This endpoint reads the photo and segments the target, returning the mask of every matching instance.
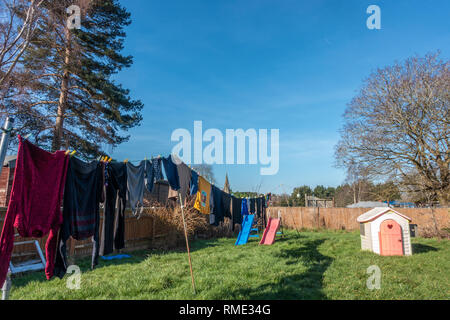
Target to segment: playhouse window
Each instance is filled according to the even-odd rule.
[[[364,236],[365,236],[365,225],[362,223],[360,223],[360,234]]]

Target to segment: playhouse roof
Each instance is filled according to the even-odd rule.
[[[389,212],[393,212],[402,217],[410,221],[412,221],[412,219],[408,217],[389,207],[376,207],[361,215],[357,218],[357,221],[361,223],[372,221],[385,213]]]

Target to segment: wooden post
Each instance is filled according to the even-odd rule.
[[[299,231],[296,224],[295,219],[295,214],[293,214],[295,213],[291,214],[291,219],[293,223],[293,225],[295,229],[297,234],[299,234]]]
[[[178,190],[178,196],[181,208],[183,222],[185,237],[189,264],[191,277],[194,294],[196,294],[196,291],[194,278],[191,260],[190,251],[189,245],[188,238],[186,223],[184,213],[184,207],[181,196],[180,192]]]
[[[317,228],[320,229],[320,219],[319,206],[318,208],[317,203],[316,201],[317,211]]]

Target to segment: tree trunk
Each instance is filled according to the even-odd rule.
[[[52,151],[56,151],[60,149],[62,144],[63,137],[64,119],[67,103],[68,90],[70,74],[69,71],[69,67],[71,52],[71,38],[70,31],[66,26],[65,31],[65,36],[66,44],[64,60],[64,69],[63,76],[61,82],[60,95],[58,104],[57,113],[55,124],[55,128],[52,147]]]

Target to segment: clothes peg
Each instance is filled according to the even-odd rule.
[[[128,158],[124,160],[124,163],[127,163],[128,162]]]
[[[107,161],[109,164],[112,160],[112,158],[109,158]]]
[[[76,150],[73,150],[70,154],[71,158],[76,152]]]
[[[70,150],[66,150],[65,155],[67,156],[70,152]]]

